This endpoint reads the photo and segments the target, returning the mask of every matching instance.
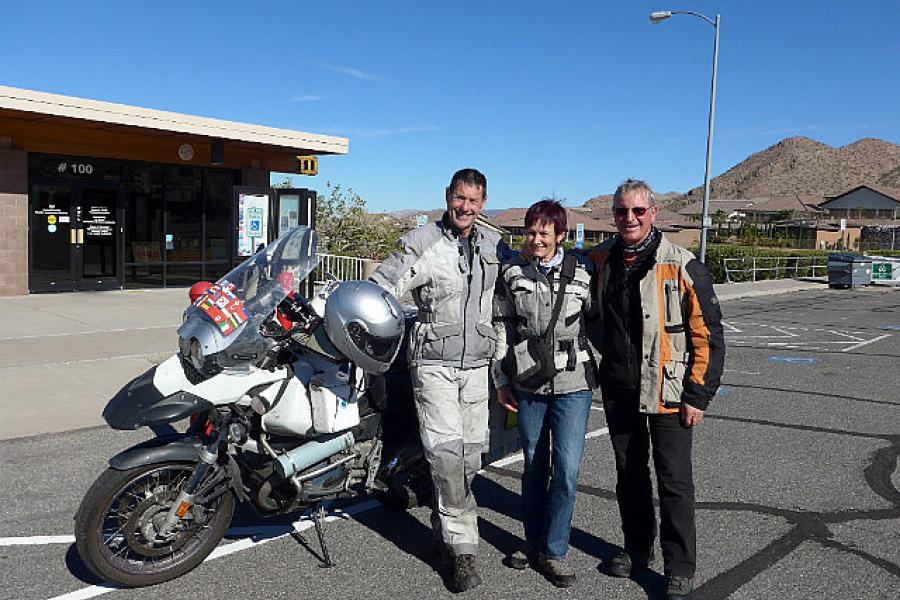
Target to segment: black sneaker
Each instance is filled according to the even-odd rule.
[[[564,559],[556,559],[540,554],[537,558],[534,568],[556,587],[564,588],[569,587],[575,584],[577,580],[575,572],[567,563]]]
[[[510,568],[517,570],[525,570],[529,565],[536,565],[537,555],[527,549],[521,549],[507,556],[502,560],[502,564]]]
[[[609,574],[614,577],[627,578],[632,576],[641,570],[647,568],[653,562],[654,556],[652,549],[649,553],[641,553],[633,555],[626,550],[614,557],[610,562],[608,569]]]
[[[469,554],[462,554],[454,557],[452,578],[454,590],[456,593],[464,592],[481,584],[482,580],[477,568],[475,555]]]
[[[666,600],[692,600],[693,580],[691,577],[674,575],[667,578],[666,596]]]

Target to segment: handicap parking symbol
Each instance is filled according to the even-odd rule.
[[[803,357],[781,356],[770,356],[768,359],[774,362],[781,362],[798,365],[813,365],[819,362],[820,359]]]

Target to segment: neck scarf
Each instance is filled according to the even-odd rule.
[[[551,269],[558,266],[562,263],[564,256],[564,251],[561,246],[557,248],[556,253],[547,262],[539,261],[538,267],[542,273],[546,274]]]
[[[630,246],[625,244],[622,242],[623,251],[625,255],[635,255],[643,253],[646,250],[653,244],[659,234],[659,230],[655,226],[651,226],[651,229],[645,239],[638,243]]]

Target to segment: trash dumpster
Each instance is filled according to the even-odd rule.
[[[851,287],[869,285],[871,281],[872,269],[872,261],[870,257],[847,253],[838,253],[836,254],[829,254],[827,266],[829,287]]]

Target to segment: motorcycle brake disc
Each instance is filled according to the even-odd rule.
[[[183,527],[174,531],[168,539],[157,538],[149,539],[145,534],[144,527],[148,528],[154,532],[158,531],[154,521],[162,522],[174,502],[176,495],[174,491],[158,492],[143,500],[135,506],[124,529],[124,533],[129,547],[134,551],[144,556],[155,557],[169,555],[181,548],[190,538],[193,531],[199,528],[199,524],[182,521],[178,524]]]

